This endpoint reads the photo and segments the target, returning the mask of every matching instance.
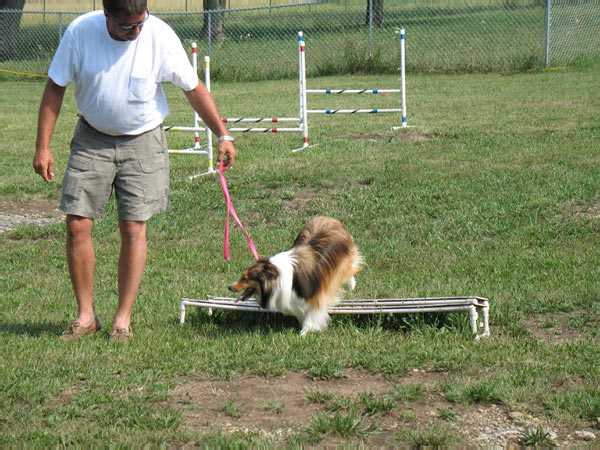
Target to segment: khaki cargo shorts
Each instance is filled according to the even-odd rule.
[[[111,136],[97,131],[81,118],[77,124],[71,144],[70,156],[62,186],[62,196],[60,208],[65,214],[76,215],[94,219],[102,217],[111,195],[114,190],[120,219],[130,221],[146,221],[155,214],[169,211],[170,205],[169,180],[169,163],[166,139],[162,126],[137,136]]]

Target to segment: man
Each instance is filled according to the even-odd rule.
[[[214,101],[192,67],[178,37],[168,25],[148,12],[146,0],[103,0],[104,11],[94,11],[78,17],[69,25],[54,55],[39,112],[36,151],[33,163],[35,171],[48,183],[54,178],[54,161],[50,148],[50,143],[67,85],[73,81],[80,118],[74,133],[69,160],[62,186],[61,210],[66,214],[67,240],[66,250],[69,271],[78,307],[78,316],[60,339],[76,340],[100,330],[102,326],[95,313],[93,291],[95,256],[91,235],[94,220],[101,217],[113,189],[118,207],[121,247],[118,265],[118,304],[110,337],[114,341],[123,341],[132,337],[131,313],[147,259],[146,222],[153,214],[169,211],[169,163],[165,136],[161,125],[168,112],[166,100],[160,82],[170,82],[182,88],[189,102],[219,139],[218,161],[223,161],[225,169],[232,167],[236,156],[233,140],[228,134]]]

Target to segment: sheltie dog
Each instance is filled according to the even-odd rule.
[[[254,265],[243,271],[241,278],[228,289],[233,292],[244,291],[236,301],[246,300],[254,294],[261,307],[296,317],[302,325],[301,336],[310,331],[322,331],[328,326],[330,319],[327,308],[339,302],[338,296],[342,291],[342,285],[346,284],[352,291],[356,285],[355,276],[361,269],[362,260],[352,238],[342,223],[335,219],[327,217],[316,217],[304,226],[289,250],[277,254],[267,259],[261,259]]]

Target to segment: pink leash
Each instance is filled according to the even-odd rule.
[[[230,260],[229,243],[229,232],[230,214],[232,215],[244,233],[254,257],[258,262],[259,258],[256,248],[249,235],[243,226],[234,209],[228,189],[223,167],[224,165],[223,161],[219,161],[219,170],[221,183],[227,206],[227,216],[225,228],[224,243],[224,257],[226,260]]]

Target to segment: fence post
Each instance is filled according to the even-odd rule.
[[[207,50],[209,58],[211,55],[211,50],[212,30],[212,10],[208,9],[208,36],[207,45],[208,49]]]
[[[372,41],[373,19],[373,0],[369,0],[368,6],[369,10],[369,34],[368,51],[369,57],[372,57]]]
[[[60,43],[60,41],[62,37],[62,12],[59,12],[58,30],[58,40]]]
[[[550,44],[551,40],[551,14],[552,0],[546,0],[546,29],[545,38],[546,42],[545,49],[545,60],[546,68],[550,68],[551,58],[550,52],[551,48]]]

